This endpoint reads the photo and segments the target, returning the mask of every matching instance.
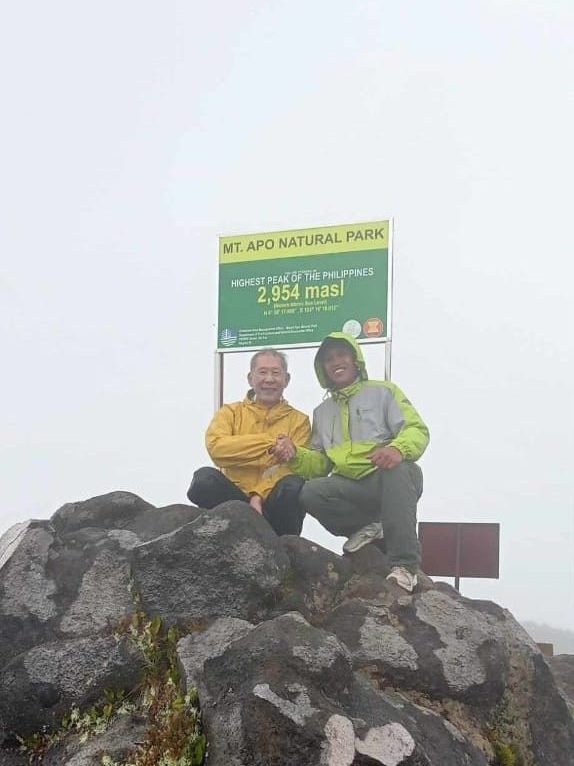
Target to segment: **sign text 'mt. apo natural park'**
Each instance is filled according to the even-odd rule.
[[[318,344],[329,332],[342,330],[360,339],[382,341],[389,337],[389,304],[391,261],[391,220],[376,222],[244,235],[220,237],[218,350],[223,352],[238,349],[259,348],[270,345],[283,347]]]

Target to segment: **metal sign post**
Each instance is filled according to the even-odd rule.
[[[224,391],[224,353],[217,351],[215,353],[214,380],[214,394],[215,412],[223,406]]]

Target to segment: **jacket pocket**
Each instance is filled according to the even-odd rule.
[[[353,441],[371,441],[380,442],[388,438],[384,424],[382,414],[378,408],[370,407],[356,407],[351,420],[351,437]]]

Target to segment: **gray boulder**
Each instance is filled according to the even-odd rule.
[[[83,501],[65,504],[52,515],[51,524],[61,537],[75,532],[95,529],[106,530],[124,530],[134,533],[141,543],[171,532],[198,517],[203,512],[194,506],[178,504],[157,508],[130,492],[112,492]]]
[[[534,754],[536,763],[571,766],[570,753],[574,752],[574,728],[545,661],[534,642],[509,612],[492,603],[465,599],[452,589],[439,586],[420,594],[402,595],[395,599],[383,598],[377,602],[361,599],[347,600],[327,616],[323,625],[341,640],[350,651],[354,666],[381,688],[391,685],[417,701],[424,695],[431,708],[439,709],[445,699],[455,702],[462,713],[464,731],[474,740],[484,738],[484,732],[492,730],[501,741],[516,744],[521,752]]]
[[[290,535],[279,538],[281,546],[288,556],[290,565],[289,572],[282,584],[281,599],[278,605],[278,612],[297,610],[311,622],[316,618],[322,619],[325,614],[339,603],[346,585],[352,579],[353,571],[350,557],[342,557],[306,539]]]
[[[136,587],[146,611],[153,615],[160,615],[169,623],[193,623],[219,616],[230,616],[250,620],[264,618],[274,606],[280,587],[288,571],[289,561],[282,549],[278,538],[265,520],[244,502],[232,501],[221,505],[172,533],[135,547],[133,551],[132,570]]]
[[[205,661],[220,657],[231,644],[249,633],[255,626],[247,621],[231,617],[217,618],[203,631],[191,633],[184,637],[178,642],[177,653],[181,671],[185,681],[187,691],[197,687],[204,707],[209,702],[209,692],[207,687],[203,682]]]
[[[345,647],[332,634],[313,627],[298,613],[290,613],[253,627],[218,623],[212,636],[209,631],[194,637],[193,646],[202,659],[199,663],[188,654],[189,645],[180,644],[180,657],[188,683],[196,683],[203,692],[202,712],[210,743],[210,766],[279,766],[285,764],[324,764],[331,766],[358,764],[425,764],[487,766],[485,756],[453,726],[445,724],[439,717],[420,710],[407,700],[396,695],[377,692],[353,673],[351,658]]]
[[[278,538],[265,520],[244,503],[230,502],[208,511],[181,504],[157,509],[133,494],[120,492],[61,507],[51,520],[17,525],[0,539],[0,765],[23,766],[22,755],[13,749],[14,735],[57,726],[62,715],[74,705],[82,707],[101,701],[105,689],[136,689],[143,657],[133,647],[113,638],[114,629],[138,609],[184,631],[177,652],[186,687],[197,687],[209,743],[209,766],[269,766],[293,764],[309,766],[487,766],[512,745],[525,766],[573,766],[574,727],[568,707],[549,668],[566,677],[567,663],[547,662],[529,637],[507,611],[491,603],[463,598],[453,589],[422,576],[416,593],[408,594],[386,580],[388,562],[384,552],[372,544],[349,556],[339,556],[297,536]],[[121,760],[143,736],[144,721],[128,717],[115,720],[108,731],[84,743],[69,737],[47,753],[44,766],[99,766],[104,753]]]
[[[57,585],[54,578],[48,570],[49,554],[55,538],[53,529],[49,522],[31,521],[11,527],[0,539],[0,667],[18,653],[39,643],[56,637],[54,626],[58,615],[58,606],[55,600]]]
[[[138,518],[154,508],[154,507],[133,493],[120,491],[116,491],[84,501],[65,504],[53,514],[51,521],[54,527],[60,534],[72,532],[87,527],[95,527],[109,529],[129,529],[132,524],[136,523]]]
[[[198,518],[204,511],[193,506],[181,504],[173,504],[168,506],[158,508],[154,508],[145,513],[140,514],[129,526],[129,529],[135,533],[142,542],[145,542],[156,538],[162,535],[170,533],[178,529],[182,526]]]
[[[82,502],[66,504],[55,513],[50,521],[31,521],[13,526],[0,539],[0,667],[18,654],[41,643],[107,631],[135,608],[129,590],[131,571],[131,552],[134,546],[177,529],[199,517],[203,512],[191,506],[175,505],[157,509],[131,493],[115,492]]]
[[[13,739],[16,734],[27,738],[35,732],[58,728],[64,714],[74,706],[83,708],[103,699],[105,690],[133,689],[137,684],[142,674],[142,657],[125,639],[119,642],[112,636],[98,637],[87,637],[37,646],[16,657],[0,671],[0,728],[8,739]]]
[[[134,533],[126,530],[81,529],[61,535],[57,534],[49,522],[31,522],[11,544],[10,556],[5,555],[0,571],[0,667],[18,654],[39,644],[107,631],[134,608],[129,592],[131,547],[141,541]]]

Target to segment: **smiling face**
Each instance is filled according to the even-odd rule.
[[[288,384],[290,377],[284,366],[282,358],[277,355],[263,353],[257,356],[248,377],[248,381],[255,394],[255,401],[267,407],[271,407],[281,401],[284,390]]]
[[[322,355],[322,362],[325,373],[333,388],[338,389],[344,388],[354,382],[358,376],[358,370],[354,353],[347,343],[334,343],[326,348]]]

